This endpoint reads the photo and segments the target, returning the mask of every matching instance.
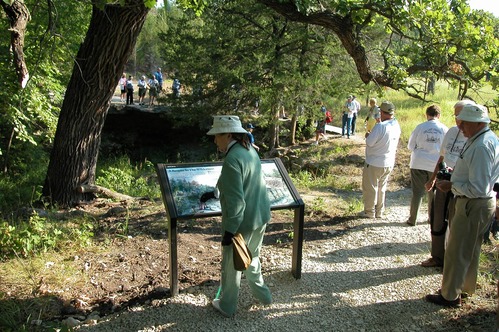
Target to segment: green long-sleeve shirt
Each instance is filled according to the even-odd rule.
[[[261,168],[261,162],[257,153],[252,147],[248,150],[236,142],[229,150],[225,158],[217,185],[220,192],[220,199],[222,214],[222,230],[227,231],[233,234],[239,232],[243,234],[250,232],[265,224],[269,221],[271,216],[270,209],[270,202],[268,197],[266,185]]]

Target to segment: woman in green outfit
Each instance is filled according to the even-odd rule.
[[[211,198],[219,198],[222,212],[222,248],[221,287],[220,296],[213,300],[212,304],[216,310],[226,317],[232,317],[236,311],[241,277],[241,273],[244,273],[254,297],[264,304],[269,304],[273,301],[270,291],[264,282],[261,272],[261,265],[259,256],[267,223],[271,217],[269,200],[266,185],[261,168],[261,162],[257,153],[251,145],[246,131],[242,126],[238,116],[214,116],[214,123],[207,135],[214,135],[214,141],[219,151],[226,153],[216,191],[203,194],[200,202],[205,202]],[[244,238],[253,258],[248,269],[242,272],[234,270],[233,257],[232,238],[235,233],[241,233]]]

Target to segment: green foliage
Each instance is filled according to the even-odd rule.
[[[360,81],[356,75],[350,60],[340,56],[343,52],[336,39],[321,28],[294,23],[277,16],[270,10],[254,1],[244,2],[215,3],[211,6],[205,7],[203,15],[198,17],[191,11],[181,12],[173,6],[166,14],[170,23],[166,32],[160,36],[164,46],[162,53],[169,72],[179,77],[190,93],[181,98],[190,106],[177,113],[178,122],[199,121],[201,126],[210,115],[218,113],[240,112],[244,122],[246,115],[255,110],[255,103],[259,102],[259,125],[268,127],[273,125],[275,115],[278,109],[284,108],[289,116],[299,113],[302,119],[315,119],[319,100],[328,100],[331,95],[343,94],[343,90],[351,90],[353,86],[360,86]]]
[[[96,183],[111,190],[134,197],[141,197],[156,198],[160,197],[160,189],[155,174],[154,164],[147,160],[137,165],[132,165],[126,156],[111,159],[103,162],[98,169]]]
[[[319,213],[327,213],[329,208],[324,198],[322,197],[316,197],[312,202],[312,203],[307,206],[307,208],[310,212]]]
[[[81,245],[88,245],[90,240],[93,236],[93,225],[83,219],[77,227],[73,224],[66,224],[40,217],[36,215],[31,217],[28,221],[9,222],[5,221],[0,222],[0,259],[4,259],[15,255],[23,257],[27,257],[47,251],[64,249],[66,244],[69,242]]]
[[[39,161],[46,162],[44,149],[53,142],[59,110],[73,63],[73,57],[82,39],[81,31],[85,31],[90,15],[91,7],[68,1],[41,2],[29,0],[24,2],[30,11],[31,17],[25,36],[24,45],[24,58],[31,77],[25,89],[20,89],[12,64],[12,53],[8,51],[10,47],[10,39],[7,20],[3,17],[1,23],[0,36],[0,49],[5,50],[0,53],[0,75],[2,79],[2,87],[0,97],[2,101],[0,123],[0,169],[13,179],[17,176],[22,176],[34,163],[37,173]]]
[[[36,146],[25,142],[16,146],[15,151],[10,155],[11,165],[9,173],[0,176],[0,210],[4,216],[10,215],[21,207],[32,204],[39,199],[48,162],[48,153]]]
[[[162,67],[163,73],[168,74],[167,65],[164,64],[160,54],[166,50],[170,49],[169,45],[164,46],[159,42],[158,37],[168,31],[169,27],[169,22],[166,17],[167,7],[162,8],[154,8],[149,13],[139,36],[137,40],[133,56],[129,60],[127,65],[125,71],[130,73],[137,78],[144,74],[149,79],[158,66]],[[161,49],[165,46],[165,50]]]
[[[297,187],[310,188],[316,186],[320,181],[321,180],[314,176],[309,172],[307,171],[298,171],[300,172],[290,174],[290,176],[293,182]]]
[[[350,198],[348,201],[348,213],[351,214],[358,212],[360,212],[364,208],[362,200],[357,198]]]

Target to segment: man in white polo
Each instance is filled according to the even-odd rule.
[[[446,192],[451,190],[455,196],[455,207],[451,225],[448,243],[445,253],[443,275],[441,289],[435,294],[426,295],[426,300],[435,304],[450,307],[460,306],[462,293],[472,294],[475,292],[481,246],[484,234],[490,221],[495,208],[495,194],[492,186],[499,180],[499,139],[489,128],[490,119],[485,107],[475,104],[469,104],[464,106],[456,119],[460,121],[458,125],[464,136],[468,139],[457,161],[450,180],[438,180],[436,185],[439,190]]]
[[[389,176],[395,164],[395,157],[401,132],[400,126],[394,116],[395,106],[390,101],[384,101],[380,107],[381,122],[376,124],[370,133],[366,133],[366,157],[362,180],[362,186],[364,209],[358,216],[368,218],[379,218],[383,217],[386,188]]]

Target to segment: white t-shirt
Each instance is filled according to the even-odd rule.
[[[353,118],[353,116],[356,111],[356,105],[354,101],[348,102],[348,100],[345,104],[345,106],[347,110],[348,118]]]
[[[467,139],[459,129],[457,126],[454,126],[449,129],[444,137],[443,142],[441,146],[440,152],[440,156],[444,157],[443,161],[447,164],[448,167],[454,168],[457,160],[461,153],[467,140]]]
[[[360,113],[361,107],[360,101],[359,103],[357,99],[355,99],[351,101],[353,102],[355,107],[354,112],[354,114],[357,114],[359,111]]]
[[[429,172],[433,172],[436,164],[440,156],[440,150],[444,137],[448,130],[448,127],[443,124],[437,119],[433,119],[424,122],[418,125],[411,134],[407,145],[408,149],[412,151],[410,161],[410,168],[413,169],[424,170]]]
[[[395,163],[395,157],[401,133],[401,130],[398,122],[395,118],[393,119],[384,121],[376,124],[366,139],[366,164],[378,167],[393,167]]]

